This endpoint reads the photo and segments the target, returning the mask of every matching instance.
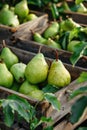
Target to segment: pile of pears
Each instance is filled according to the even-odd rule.
[[[4,46],[1,51],[0,56],[0,86],[6,87],[6,88],[14,90],[18,92],[26,95],[32,98],[32,99],[42,101],[44,98],[44,93],[42,90],[42,84],[46,83],[47,84],[54,85],[55,87],[60,88],[67,86],[71,81],[71,76],[68,70],[67,70],[60,59],[56,60],[56,59],[52,62],[50,68],[49,66],[43,54],[43,53],[40,52],[35,55],[27,64],[21,62],[18,57],[9,47],[5,46]]]
[[[37,32],[34,33],[33,31],[33,40],[38,43],[42,45],[47,45],[45,46],[51,47],[55,49],[55,48],[59,50],[61,49],[66,50],[72,52],[74,52],[74,47],[80,43],[81,42],[81,38],[80,40],[77,36],[76,38],[75,31],[74,31],[76,28],[80,31],[77,33],[83,33],[84,37],[86,35],[87,37],[87,27],[83,27],[79,24],[74,21],[71,17],[69,17],[64,20],[60,20],[60,22],[55,21],[51,22],[43,33],[44,34],[40,34]],[[74,38],[71,40],[69,40],[69,35],[67,38],[67,42],[66,44],[61,42],[61,39],[65,37],[64,36],[66,33],[70,35],[71,32],[74,32],[72,36]],[[65,48],[62,46],[66,46]],[[66,36],[65,39],[66,41]]]
[[[28,21],[36,19],[38,16],[37,15],[33,13],[29,13],[30,11],[28,5],[27,0],[23,0],[21,1],[14,6],[11,7],[7,4],[6,3],[0,11],[0,24],[1,24],[13,27],[17,27],[18,25]]]

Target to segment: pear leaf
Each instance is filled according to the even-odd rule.
[[[87,42],[81,42],[81,44],[76,45],[74,48],[74,53],[71,55],[70,60],[73,65],[74,67],[75,65],[78,61],[84,54],[84,53],[87,48]]]
[[[87,127],[78,127],[80,128],[76,129],[77,130],[87,130]]]
[[[63,49],[66,50],[67,48],[67,46],[69,42],[69,33],[71,32],[66,32],[64,33],[63,33],[59,40],[59,42]]]
[[[42,88],[42,91],[45,93],[54,93],[58,91],[59,89],[53,85],[47,84],[46,86]]]
[[[5,116],[3,117],[5,117],[4,120],[5,124],[9,127],[13,124],[14,120],[14,114],[10,106],[9,105],[3,109],[3,112]]]
[[[73,38],[77,38],[81,27],[76,27],[78,28],[74,28],[71,32],[70,30],[69,39],[69,43]]]
[[[72,113],[70,117],[70,122],[73,124],[79,121],[83,114],[87,106],[87,97],[85,96],[84,96],[79,99],[72,105],[71,112]]]
[[[54,94],[50,93],[46,93],[45,92],[44,97],[49,103],[51,103],[54,108],[54,109],[59,110],[60,110],[61,106],[61,105],[57,98]]]
[[[53,126],[49,126],[46,128],[43,129],[45,130],[53,130]]]
[[[71,99],[79,95],[80,94],[87,93],[87,86],[83,86],[85,87],[80,87],[80,88],[74,91],[70,94],[70,99]]]
[[[79,77],[78,76],[77,82],[79,82],[79,83],[87,81],[87,72],[82,72]]]

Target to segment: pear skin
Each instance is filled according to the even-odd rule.
[[[13,82],[13,76],[6,66],[5,63],[0,61],[0,85],[4,87],[10,88],[12,86]]]
[[[54,22],[50,25],[49,26],[45,31],[44,30],[43,37],[47,39],[50,38],[54,37],[59,31],[59,26],[58,22]]]
[[[19,60],[17,56],[12,52],[10,48],[6,47],[4,47],[1,52],[0,58],[4,61],[8,69],[10,69],[10,67],[14,64],[19,62]]]
[[[10,70],[13,75],[15,79],[18,83],[22,83],[25,79],[24,73],[25,73],[26,64],[22,63],[17,63],[13,65],[10,69]]]
[[[52,85],[54,85],[59,88],[62,87],[63,87],[69,84],[71,80],[71,76],[69,72],[65,67],[61,61],[59,60],[57,61],[53,61],[50,68],[48,76],[48,83]]]
[[[37,53],[39,54],[35,55],[27,65],[25,69],[25,76],[28,81],[33,84],[37,84],[45,81],[47,77],[48,71],[49,66],[48,65],[46,61],[45,62],[45,58],[43,54],[41,53]]]
[[[27,0],[23,0],[21,1],[15,5],[15,9],[14,10],[15,14],[16,14],[20,17],[18,18],[24,19],[26,16],[27,18],[27,16],[29,12],[28,3],[27,5]]]
[[[26,95],[32,91],[36,90],[37,88],[38,90],[38,86],[36,85],[34,85],[30,83],[26,80],[21,84],[19,91],[21,93],[25,94]]]

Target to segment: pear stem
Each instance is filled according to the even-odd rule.
[[[56,51],[56,60],[57,62],[59,57],[58,56],[58,51],[56,49],[55,53]]]
[[[41,52],[42,46],[40,46],[38,52],[39,54]]]
[[[6,43],[4,39],[2,43],[3,48],[6,47]]]

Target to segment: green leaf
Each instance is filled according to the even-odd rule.
[[[59,42],[62,47],[62,49],[66,50],[67,48],[67,46],[69,42],[69,33],[71,32],[66,32],[60,37]]]
[[[73,124],[77,122],[78,122],[82,115],[87,106],[87,97],[85,96],[84,96],[79,99],[72,105],[71,112],[72,113],[70,117],[70,122]]]
[[[58,91],[60,89],[57,88],[53,85],[48,84],[44,87],[43,87],[42,91],[45,93],[54,93]]]
[[[71,99],[79,95],[80,94],[87,93],[87,86],[83,86],[85,87],[82,87],[74,91],[70,94],[70,99]]]
[[[54,94],[50,93],[45,93],[44,96],[45,99],[52,104],[52,105],[56,110],[60,110],[61,105],[57,98]]]
[[[56,4],[52,3],[50,6],[51,11],[52,13],[53,19],[58,19],[59,18],[59,14]]]
[[[48,126],[48,127],[43,130],[53,130],[53,126]]]
[[[87,127],[78,127],[80,128],[76,129],[77,130],[87,130]]]
[[[85,51],[87,48],[87,42],[80,42],[80,44],[76,45],[74,48],[74,52],[70,58],[70,60],[73,65],[74,67],[75,65],[78,61],[83,55]]]
[[[82,72],[78,78],[77,81],[79,83],[87,81],[87,72]]]
[[[69,38],[69,42],[74,38],[78,38],[78,34],[80,30],[81,27],[76,27],[78,28],[74,28],[74,29],[70,31]]]
[[[14,121],[14,115],[12,111],[12,110],[9,105],[3,109],[3,112],[5,116],[4,117],[5,124],[9,127],[12,126],[12,125]]]

